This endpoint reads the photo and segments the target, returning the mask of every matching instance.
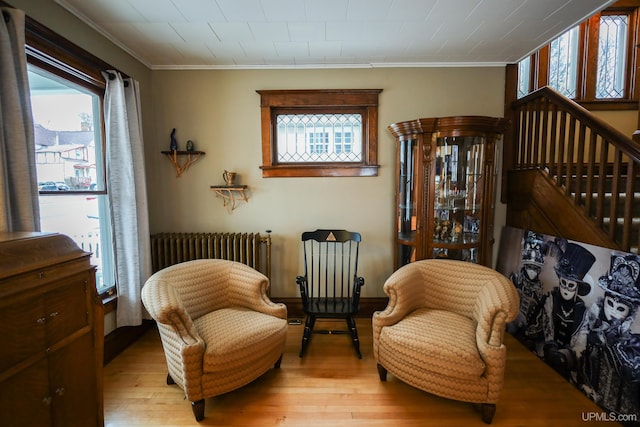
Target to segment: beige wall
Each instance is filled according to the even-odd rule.
[[[393,269],[394,140],[385,127],[391,123],[423,117],[473,114],[495,116],[503,116],[504,68],[406,68],[294,70],[192,71],[152,71],[74,17],[51,0],[5,0],[40,22],[139,81],[142,93],[143,124],[148,181],[151,231],[256,231],[273,230],[273,296],[290,297],[298,295],[294,279],[300,272],[300,232],[318,227],[338,227],[357,230],[363,233],[361,272],[366,278],[363,296],[383,296],[382,285]],[[262,178],[259,166],[261,161],[259,100],[258,89],[288,89],[293,88],[381,88],[379,116],[379,176],[364,178]],[[168,148],[170,130],[175,127],[182,148],[190,138],[207,154],[179,179],[171,165],[159,152]],[[249,202],[229,214],[210,189],[209,185],[221,183],[224,169],[238,171],[242,183],[250,186]],[[635,130],[636,113],[604,113],[600,116],[628,135]],[[496,212],[495,233],[497,243],[504,219],[504,207],[499,205]]]
[[[491,68],[430,68],[314,70],[172,71],[154,71],[152,80],[155,109],[155,133],[145,137],[148,172],[152,231],[273,231],[273,296],[290,297],[298,295],[294,277],[300,273],[300,233],[305,230],[330,227],[351,229],[362,232],[360,273],[365,277],[364,297],[384,296],[382,285],[393,269],[393,236],[395,141],[385,126],[392,123],[422,117],[456,115],[479,115],[502,116],[504,95],[504,67]],[[258,89],[294,89],[299,88],[381,88],[379,115],[379,176],[362,178],[262,178],[260,116]],[[222,182],[221,174],[225,169],[239,172],[241,183],[250,186],[250,200],[229,214],[209,187]],[[177,179],[171,163],[159,153],[169,148],[169,132],[174,128],[181,148],[189,138],[207,154]]]
[[[295,276],[301,273],[299,236],[302,231],[319,227],[338,227],[360,231],[363,236],[360,272],[366,280],[363,296],[383,296],[382,285],[393,269],[394,141],[386,127],[390,123],[424,117],[471,114],[503,116],[504,68],[408,68],[293,70],[177,71],[150,70],[50,0],[7,0],[10,4],[23,10],[31,17],[138,80],[141,85],[151,231],[256,231],[273,230],[273,270],[272,296],[296,297]],[[261,153],[260,117],[258,89],[287,89],[292,88],[381,88],[379,115],[379,176],[362,178],[262,178],[260,169]],[[207,154],[180,178],[175,178],[175,171],[160,151],[168,149],[170,130],[175,127],[181,148],[189,138]],[[242,183],[250,186],[249,202],[228,213],[209,187],[222,182],[221,174],[226,169],[238,172]],[[500,231],[502,221],[498,215],[496,231]]]
[[[624,110],[620,111],[591,111],[597,116],[622,133],[627,137],[632,138],[634,132],[637,130],[638,114],[638,110]]]

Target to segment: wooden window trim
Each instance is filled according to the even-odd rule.
[[[621,0],[580,24],[579,32],[580,36],[579,55],[576,95],[575,102],[590,110],[636,110],[640,98],[638,81],[640,77],[637,72],[638,56],[637,48],[639,41],[639,28],[638,9],[640,5],[640,0]],[[626,65],[625,98],[601,99],[595,98],[595,93],[597,62],[598,34],[600,15],[627,14],[629,18],[629,29],[627,47],[627,56],[628,60]],[[545,45],[536,52],[531,55],[531,66],[529,84],[531,92],[547,85],[548,81],[549,53],[549,45]]]
[[[378,100],[381,89],[339,89],[335,90],[327,89],[325,90],[257,90],[261,97],[262,164],[261,168],[264,177],[334,177],[377,176],[379,167],[377,163],[378,127]],[[347,110],[361,112],[363,120],[363,159],[359,162],[285,163],[278,163],[276,157],[276,144],[275,140],[276,130],[275,117],[280,112],[294,112],[298,114],[313,114],[322,111],[342,111]]]

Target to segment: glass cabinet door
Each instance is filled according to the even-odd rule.
[[[484,138],[477,136],[436,137],[435,150],[434,215],[433,240],[433,257],[448,258],[477,262],[480,237],[483,197],[483,178],[482,174],[485,152]]]
[[[507,125],[505,119],[482,116],[452,116],[424,118],[394,123],[388,126],[396,141],[395,214],[393,219],[394,239],[394,265],[396,269],[414,261],[431,258],[446,258],[490,265],[494,240],[493,232],[496,168],[498,151],[497,147]]]
[[[417,224],[417,193],[418,183],[416,177],[418,166],[418,140],[414,139],[408,139],[406,140],[400,140],[398,144],[398,158],[397,193],[397,230],[398,234],[397,261],[399,265],[404,265],[416,260]]]

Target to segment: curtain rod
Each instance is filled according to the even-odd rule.
[[[109,77],[109,80],[114,80],[116,77],[115,73],[110,71],[106,71],[106,73]],[[129,86],[129,81],[125,80],[124,81],[124,86],[127,87]]]

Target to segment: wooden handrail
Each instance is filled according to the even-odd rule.
[[[588,123],[589,127],[596,133],[604,136],[607,140],[616,141],[616,145],[629,156],[640,162],[640,147],[638,143],[610,125],[574,101],[564,96],[550,87],[545,86],[513,102],[512,109],[517,110],[523,105],[532,103],[533,101],[541,99],[547,99],[550,104],[554,104],[560,106],[569,114],[579,120]]]
[[[595,225],[604,229],[616,246],[628,251],[637,252],[640,242],[640,209],[634,212],[634,207],[640,207],[640,144],[609,125],[575,102],[548,87],[543,87],[520,99],[513,101],[506,111],[511,123],[510,129],[505,136],[505,144],[503,170],[508,171],[515,170],[538,169],[545,171],[574,203],[593,219]],[[503,201],[506,195],[507,181],[503,179]]]

